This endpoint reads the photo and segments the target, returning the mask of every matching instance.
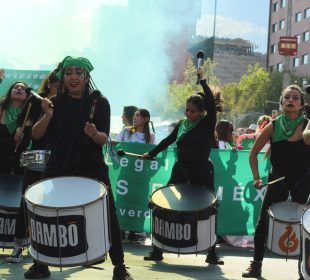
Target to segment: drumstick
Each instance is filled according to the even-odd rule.
[[[135,157],[142,158],[142,155],[141,154],[137,154],[128,152],[126,152],[122,149],[118,149],[120,150],[117,150],[117,154],[118,156],[122,156],[126,155]],[[149,158],[152,160],[154,160],[154,158]]]
[[[22,135],[24,130],[26,123],[26,122],[28,118],[32,104],[30,103],[29,103],[26,113],[22,126],[21,131]],[[19,143],[17,143],[14,151],[16,152],[19,145]]]
[[[262,185],[262,187],[264,187],[268,185],[270,185],[283,180],[287,177],[284,176],[282,177],[281,177],[272,181]]]

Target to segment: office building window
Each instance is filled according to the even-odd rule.
[[[273,45],[271,45],[271,54],[272,54],[276,53],[277,47],[277,45],[275,44]]]
[[[310,7],[304,10],[304,18],[309,18],[310,16]]]
[[[300,22],[302,18],[302,16],[301,12],[299,12],[295,14],[295,22]]]
[[[293,67],[295,68],[299,66],[299,57],[295,57],[293,60]]]
[[[310,32],[309,31],[305,31],[303,34],[303,41],[307,42],[308,41],[309,41],[310,36]]]
[[[273,5],[273,12],[276,12],[278,9],[278,2],[275,2]]]
[[[281,0],[281,8],[282,8],[286,7],[286,0]]]
[[[277,66],[277,70],[278,72],[282,72],[283,70],[283,64],[282,63],[278,63]]]
[[[299,34],[295,36],[297,39],[297,44],[300,44],[301,36],[300,34]]]
[[[285,20],[280,20],[279,25],[279,29],[281,30],[285,28]]]
[[[302,57],[302,64],[304,65],[308,64],[308,60],[309,58],[308,54],[304,54]]]
[[[277,23],[274,23],[272,26],[272,32],[276,32],[278,28],[277,25]]]

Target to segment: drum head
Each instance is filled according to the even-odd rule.
[[[304,212],[302,216],[302,225],[305,230],[309,233],[310,233],[310,206],[308,206]]]
[[[164,209],[169,209],[177,211],[191,211],[199,209],[204,209],[210,206],[216,202],[216,196],[214,192],[207,188],[203,186],[190,184],[177,184],[163,187],[157,190],[152,194],[151,198],[151,202],[157,206]]]
[[[285,201],[277,203],[276,203],[270,206],[269,213],[272,217],[280,221],[289,222],[300,222],[301,220],[302,215],[303,211],[303,205],[297,203]]]
[[[61,208],[70,207],[81,205],[85,205],[91,203],[100,198],[106,194],[106,190],[103,183],[92,179],[81,177],[60,177],[56,178],[43,180],[37,183],[32,185],[26,190],[25,197],[28,202],[32,204],[39,205],[45,207],[57,207]]]
[[[22,176],[8,175],[0,175],[0,209],[1,207],[12,208],[19,208],[22,192],[22,184],[23,178]]]

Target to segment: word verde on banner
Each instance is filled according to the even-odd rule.
[[[109,167],[109,171],[112,188],[116,204],[118,218],[123,230],[143,231],[150,232],[151,218],[151,213],[148,207],[152,192],[161,187],[165,186],[170,177],[171,172],[175,159],[175,152],[173,148],[169,148],[156,156],[156,160],[144,160],[134,157],[126,156],[113,159],[107,155],[106,161]],[[217,215],[217,233],[220,235],[253,235],[256,223],[264,195],[265,189],[257,190],[253,187],[253,181],[248,159],[249,155],[249,151],[236,151],[212,149],[210,157],[213,162],[215,171],[215,188],[220,206]],[[123,149],[128,152],[142,154],[150,150],[155,146],[148,144],[126,143],[120,143],[116,145],[115,149]],[[263,152],[259,156],[259,170],[263,181],[267,181],[267,175],[270,168],[270,164],[268,160],[263,160]]]
[[[17,81],[25,82],[28,86],[32,88],[36,91],[38,89],[42,82],[45,77],[50,73],[49,71],[35,70],[21,70],[5,69],[5,76],[1,83],[0,84],[0,97],[5,95],[11,85]]]

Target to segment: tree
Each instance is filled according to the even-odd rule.
[[[269,73],[263,68],[258,64],[253,66],[249,65],[248,68],[247,74],[242,76],[239,83],[234,83],[225,85],[222,90],[223,94],[225,109],[225,117],[233,121],[236,117],[254,112],[264,112],[266,105],[266,98],[268,93],[268,89],[270,81]]]
[[[191,59],[189,59],[185,68],[184,73],[184,81],[180,84],[175,81],[168,85],[167,94],[165,100],[160,100],[161,104],[157,104],[157,106],[160,106],[162,114],[167,119],[179,119],[183,117],[185,106],[186,99],[191,95],[202,90],[200,85],[196,83],[197,79],[196,72],[196,68],[193,63]],[[214,74],[214,70],[215,64],[208,59],[203,63],[202,67],[205,73],[205,77],[210,85],[214,87],[220,84],[219,80]],[[163,103],[166,106],[162,106]]]

